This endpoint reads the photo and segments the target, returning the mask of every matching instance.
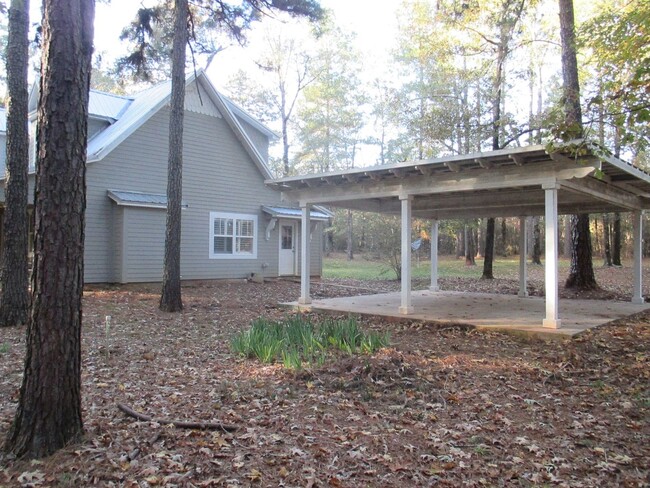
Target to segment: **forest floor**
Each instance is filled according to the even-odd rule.
[[[158,311],[159,285],[89,287],[84,296],[84,325],[82,341],[84,439],[41,461],[20,461],[3,454],[0,460],[0,486],[195,486],[396,487],[425,486],[650,486],[650,312],[607,324],[570,340],[549,342],[462,327],[413,322],[394,323],[370,318],[359,319],[364,328],[390,332],[392,345],[371,356],[338,354],[319,367],[296,371],[235,356],[229,349],[229,339],[258,316],[281,318],[288,312],[277,303],[296,299],[300,287],[295,282],[280,281],[261,284],[242,282],[206,282],[185,284],[183,291],[185,310],[177,315]],[[0,329],[0,436],[5,438],[15,411],[23,368],[25,328]],[[181,429],[129,417],[117,409],[118,402],[155,418],[232,424],[239,429],[233,432]],[[443,289],[516,292],[517,280],[441,279]],[[313,285],[314,296],[327,297],[367,292],[368,282],[329,280]],[[592,298],[616,298],[630,292],[617,270],[598,270],[604,289]],[[399,286],[391,280],[371,284],[374,291],[389,291]],[[105,316],[111,315],[110,328],[106,328]]]

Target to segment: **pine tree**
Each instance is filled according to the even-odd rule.
[[[12,326],[27,323],[29,301],[28,282],[28,239],[29,227],[27,207],[28,199],[29,137],[28,128],[28,114],[29,0],[12,0],[9,10],[9,29],[6,54],[7,60],[8,107],[7,114],[7,161],[6,168],[5,209],[2,230],[4,240],[2,248],[2,266],[0,270],[0,326]]]
[[[72,442],[79,440],[83,432],[81,405],[81,341],[85,199],[85,172],[89,89],[93,43],[94,0],[45,0],[43,4],[43,47],[38,116],[38,155],[35,198],[35,254],[32,308],[28,322],[25,367],[17,411],[5,448],[19,457],[44,457]]]

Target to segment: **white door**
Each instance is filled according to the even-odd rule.
[[[279,266],[279,275],[296,275],[296,270],[295,264],[296,262],[296,223],[283,223],[280,225]]]

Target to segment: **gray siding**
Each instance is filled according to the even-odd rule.
[[[153,209],[132,207],[124,209],[123,218],[123,226],[126,237],[125,241],[127,249],[121,251],[125,266],[122,272],[122,282],[158,282],[162,280],[162,274],[164,254],[165,227],[166,213],[165,209]]]
[[[111,282],[127,282],[126,274],[123,275],[122,270],[127,268],[123,263],[125,256],[122,249],[125,247],[123,243],[125,237],[124,226],[124,208],[116,206],[113,206],[112,211],[113,234],[110,243],[112,250],[110,254],[112,257],[112,274]]]
[[[223,119],[186,111],[183,180],[183,200],[189,205],[182,213],[182,240],[181,273],[184,279],[242,278],[254,273],[262,273],[266,276],[278,276],[278,228],[273,231],[269,240],[265,240],[265,229],[270,218],[261,212],[261,205],[280,204],[280,194],[264,186],[263,176]],[[107,197],[107,189],[127,190],[165,194],[166,188],[167,134],[169,111],[164,107],[102,161],[90,164],[87,171],[88,197],[86,233],[86,282],[126,281],[120,275],[121,261],[126,259],[128,266],[127,281],[159,281],[161,277],[165,211],[130,208],[123,209],[125,222],[120,226],[116,204]],[[209,259],[209,215],[211,211],[256,214],[258,218],[257,259]],[[126,230],[126,237],[119,234],[118,227]]]
[[[261,205],[281,205],[279,193],[265,186],[263,176],[224,119],[207,114],[186,111],[183,178],[183,199],[189,206],[182,211],[182,235],[181,274],[184,279],[244,278],[253,273],[262,273],[266,276],[278,276],[279,228],[275,228],[266,241],[266,227],[271,217],[261,212]],[[87,168],[87,200],[85,242],[85,281],[89,283],[100,282],[141,282],[161,280],[164,245],[165,210],[118,206],[106,196],[109,189],[165,194],[167,181],[167,145],[169,109],[164,107],[101,161],[89,164]],[[209,259],[210,211],[258,215],[257,259]],[[323,236],[320,223],[312,239],[311,274],[320,275],[321,263],[320,242]],[[241,123],[264,158],[268,154],[265,136],[248,124]],[[33,196],[34,181],[33,174],[30,178],[30,203]],[[0,182],[0,201],[4,200],[3,182]]]
[[[268,161],[268,149],[269,141],[266,135],[263,134],[242,119],[238,117],[236,118],[251,141],[255,147],[261,155],[264,161]]]

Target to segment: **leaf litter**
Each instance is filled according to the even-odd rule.
[[[153,285],[91,287],[84,293],[83,368],[83,413],[86,432],[83,442],[71,446],[42,461],[20,461],[4,455],[0,468],[0,486],[103,486],[126,487],[171,486],[294,486],[298,487],[413,486],[648,486],[650,479],[650,312],[601,326],[569,341],[552,342],[431,323],[387,322],[377,318],[359,319],[364,328],[390,332],[392,345],[371,356],[337,354],[319,367],[294,371],[237,357],[229,350],[229,339],[261,315],[278,320],[288,313],[277,304],[295,299],[299,291],[296,283],[280,281],[261,284],[242,282],[197,282],[183,286],[185,310],[177,315],[157,311],[159,288]],[[0,330],[5,351],[0,356],[0,435],[6,436],[15,411],[24,358],[24,328]],[[314,295],[331,297],[361,293],[349,279],[314,284]],[[222,423],[238,426],[235,432],[181,429],[155,422],[156,418],[211,424]],[[454,279],[445,284],[447,288],[472,289],[478,281]],[[122,402],[149,420],[135,420],[117,409]],[[389,290],[395,284],[386,280],[373,288]],[[502,289],[502,280],[492,285]]]

